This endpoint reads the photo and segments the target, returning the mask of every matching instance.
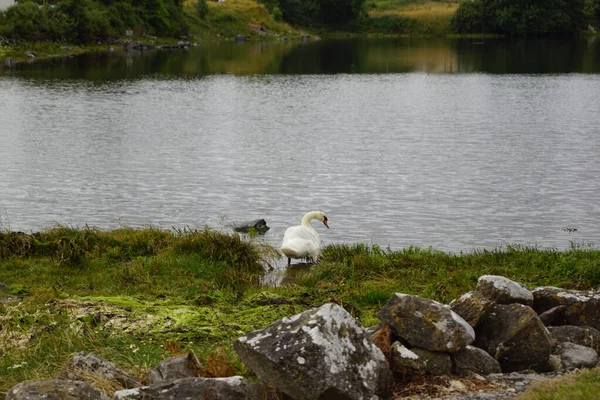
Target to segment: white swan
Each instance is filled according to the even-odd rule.
[[[318,234],[311,224],[311,219],[316,219],[324,223],[324,225],[329,229],[326,213],[319,211],[313,211],[304,215],[300,225],[287,228],[284,234],[283,242],[280,249],[288,258],[288,267],[291,263],[291,258],[299,259],[308,258],[315,260],[320,256],[320,248],[321,242]]]

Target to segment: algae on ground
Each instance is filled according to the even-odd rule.
[[[408,248],[395,251],[367,245],[334,245],[325,247],[321,261],[279,287],[269,287],[261,283],[265,267],[275,251],[257,240],[209,230],[173,233],[150,229],[129,229],[105,232],[88,228],[81,230],[58,229],[23,237],[0,232],[0,282],[10,286],[0,294],[0,354],[0,395],[26,379],[53,379],[74,354],[82,350],[97,353],[140,378],[163,359],[192,349],[206,366],[205,376],[221,376],[225,374],[249,374],[230,346],[235,339],[253,330],[264,328],[277,320],[332,302],[344,307],[365,327],[378,324],[377,313],[393,293],[400,292],[422,296],[446,303],[463,293],[474,289],[481,274],[502,275],[531,287],[548,285],[580,289],[591,288],[600,284],[600,251],[585,247],[573,247],[566,251],[514,247],[464,254],[449,254],[429,249]],[[67,237],[71,246],[57,246]]]

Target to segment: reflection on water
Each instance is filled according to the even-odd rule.
[[[90,55],[39,62],[19,66],[19,75],[39,78],[58,79],[82,78],[97,81],[146,77],[150,76],[155,79],[179,76],[196,77],[200,75],[221,74],[247,75],[256,74],[287,74],[396,73],[418,72],[437,73],[465,73],[478,72],[500,74],[513,73],[600,73],[600,39],[467,39],[399,38],[395,39],[364,39],[317,41],[305,43],[290,42],[242,43],[211,43],[186,51],[137,51]]]
[[[263,280],[263,284],[270,286],[270,285],[275,286],[280,285],[282,286],[295,284],[308,272],[313,264],[302,262],[295,262],[288,267],[286,258],[285,262],[281,262],[277,263],[277,267],[268,271]]]
[[[564,248],[571,241],[600,243],[600,179],[600,134],[600,81],[597,42],[493,42],[394,39],[379,41],[323,41],[302,45],[278,44],[207,46],[188,52],[157,52],[86,57],[57,61],[50,65],[25,65],[0,77],[0,223],[15,230],[32,231],[58,223],[103,227],[157,225],[161,227],[220,227],[255,218],[265,218],[270,228],[264,239],[278,247],[286,227],[298,224],[305,212],[321,208],[329,213],[331,230],[316,226],[325,243],[368,242],[398,248],[413,245],[456,251],[514,243]]]

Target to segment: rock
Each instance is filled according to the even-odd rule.
[[[109,400],[109,397],[104,393],[93,387],[88,382],[65,380],[46,380],[44,381],[30,381],[22,382],[10,389],[6,395],[6,400],[63,400],[67,399],[88,400]]]
[[[165,383],[151,386],[147,386],[119,391],[114,394],[113,400],[168,400],[191,399],[230,400],[234,399],[247,400],[261,400],[266,399],[269,389],[266,385],[259,383],[252,382],[240,376],[235,376],[224,378],[189,378],[179,379],[169,383]]]
[[[235,41],[238,42],[246,42],[247,39],[246,36],[242,35],[238,35],[235,37]]]
[[[563,367],[562,364],[561,359],[558,355],[552,354],[551,354],[549,358],[548,365],[549,363],[549,369],[552,371],[558,372],[559,371],[563,371]]]
[[[249,233],[253,228],[257,233],[262,234],[266,233],[270,229],[267,225],[265,219],[256,219],[252,221],[245,222],[234,227],[234,231],[239,232],[245,233]]]
[[[473,327],[477,325],[479,321],[495,304],[495,302],[487,298],[478,291],[472,291],[462,295],[450,303],[451,309],[464,319],[468,323]]]
[[[533,290],[534,298],[534,310],[540,314],[554,307],[563,305],[567,308],[564,311],[564,320],[566,325],[587,326],[591,326],[596,329],[600,330],[600,298],[600,293],[592,291],[583,291],[569,290],[553,287],[540,287]]]
[[[560,357],[562,363],[562,367],[566,370],[570,370],[580,368],[594,368],[598,363],[599,359],[598,354],[594,349],[576,344],[567,342],[558,345],[554,353]]]
[[[302,42],[306,42],[310,39],[310,35],[306,34],[302,34],[304,35],[300,35],[300,39]]]
[[[113,363],[104,359],[101,357],[92,353],[80,352],[74,356],[61,372],[58,377],[61,379],[79,381],[85,381],[92,377],[99,380],[111,382],[114,390],[119,390],[125,388],[132,388],[141,386],[141,381],[121,370]]]
[[[532,292],[525,286],[502,276],[490,275],[484,275],[479,278],[476,289],[479,292],[485,297],[496,302],[498,304],[510,304],[517,303],[532,306],[534,298]]]
[[[565,316],[566,306],[562,305],[561,306],[557,306],[550,309],[540,314],[539,315],[540,319],[545,326],[560,325],[565,325]]]
[[[508,372],[530,369],[538,371],[544,371],[548,369],[548,361],[552,348],[552,340],[547,330],[531,307],[520,304],[512,304],[510,305],[497,305],[485,316],[481,320],[476,331],[477,337],[474,345],[486,351],[500,363],[503,371]]]
[[[16,61],[14,59],[10,58],[6,58],[4,61],[4,66],[5,66],[10,68],[16,66]]]
[[[389,364],[392,359],[392,344],[393,344],[391,328],[387,325],[384,325],[373,334],[372,335],[368,328],[366,330],[367,334],[370,335],[372,341],[382,352],[386,358]]]
[[[68,46],[61,46],[60,49],[64,51],[71,51],[72,49],[72,47]]]
[[[321,398],[352,399],[371,399],[375,394],[386,399],[389,395],[391,380],[391,372],[382,351],[374,345],[365,329],[345,310],[338,305],[330,303],[278,321],[262,330],[252,332],[236,340],[232,346],[242,360],[260,379],[296,400],[309,400]]]
[[[380,323],[381,324],[371,326],[366,328],[365,328],[369,335],[371,335],[371,337],[375,334],[382,328],[382,324]]]
[[[572,326],[566,325],[564,326],[548,327],[551,336],[559,343],[569,342],[583,346],[590,347],[600,353],[600,331],[594,328],[587,326]]]
[[[26,54],[25,55],[29,58],[33,58],[32,59],[36,58],[36,54],[34,52],[28,51],[24,53]]]
[[[0,283],[0,292],[6,291],[10,290],[10,286],[1,282]]]
[[[450,306],[444,305],[433,300],[422,298],[418,296],[396,293],[388,301],[378,314],[380,320],[384,323],[389,324],[395,334],[414,347],[418,347],[433,351],[455,352],[473,342],[476,337],[472,327],[461,317],[451,310]]]
[[[392,346],[392,355],[394,371],[406,374],[414,374],[423,375],[427,374],[434,375],[450,375],[452,372],[452,362],[449,353],[431,352],[427,350],[418,348],[408,349],[399,342],[395,342]]]
[[[458,351],[452,355],[456,369],[456,373],[459,375],[467,375],[471,373],[486,375],[494,373],[501,373],[501,367],[499,362],[485,351],[479,348],[472,346],[468,346]]]
[[[394,342],[392,345],[392,357],[393,363],[392,363],[394,371],[403,373],[424,374],[427,366],[424,359],[412,351],[407,348],[399,342]]]
[[[169,383],[181,378],[198,377],[202,367],[199,361],[193,352],[189,352],[188,355],[170,358],[162,361],[159,365],[148,372],[146,376],[146,380],[149,385],[153,385],[161,383]]]
[[[132,48],[136,50],[149,50],[156,49],[156,47],[154,44],[144,43],[133,43]]]
[[[410,350],[425,362],[425,373],[433,375],[450,375],[452,372],[452,363],[450,355],[451,354],[439,352],[432,352],[424,349],[418,348],[414,348]]]

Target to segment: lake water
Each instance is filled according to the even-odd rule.
[[[281,43],[204,45],[189,51],[115,53],[24,65],[0,72],[0,220],[3,228],[33,232],[58,223],[79,226],[86,224],[108,229],[119,226],[200,227],[228,228],[232,223],[264,217],[271,228],[265,239],[278,246],[287,225],[298,224],[304,212],[319,208],[328,212],[331,230],[315,224],[325,243],[370,242],[397,249],[412,245],[450,251],[466,251],[512,244],[565,248],[572,242],[600,244],[600,39],[571,41],[476,39],[470,40],[390,39]]]

